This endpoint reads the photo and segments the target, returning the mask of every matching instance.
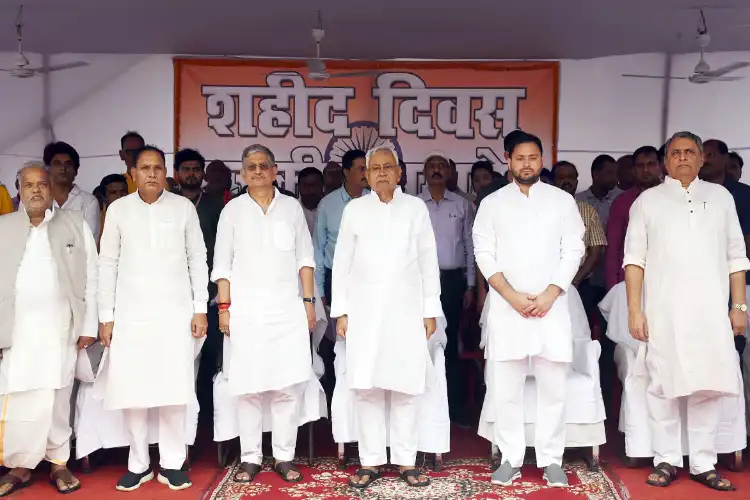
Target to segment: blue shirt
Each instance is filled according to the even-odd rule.
[[[313,238],[316,268],[315,269],[315,279],[321,296],[325,296],[324,290],[325,268],[331,269],[342,216],[345,206],[353,199],[343,186],[324,197],[320,202],[317,209],[317,214]],[[369,190],[363,190],[362,195],[366,194]]]

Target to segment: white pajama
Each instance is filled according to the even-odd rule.
[[[525,382],[529,368],[529,357],[519,360],[497,361],[493,362],[489,387],[493,392],[493,398],[495,415],[494,432],[494,440],[503,455],[503,461],[508,461],[512,467],[522,467],[526,448],[525,436],[524,395]],[[566,385],[569,363],[555,362],[538,356],[530,358],[536,382],[537,398],[537,410],[534,442],[537,466],[542,469],[552,464],[561,465],[565,446],[565,422],[564,418]]]
[[[646,399],[649,416],[649,422],[654,452],[654,466],[664,462],[676,467],[683,467],[682,432],[681,428],[682,422],[679,402],[681,398],[666,398],[654,364],[654,358],[646,355],[646,364],[650,379],[646,394]],[[717,461],[716,442],[720,420],[722,394],[718,393],[701,391],[683,397],[687,403],[687,412],[686,421],[688,440],[688,451],[691,474],[700,474],[714,469]]]
[[[241,461],[260,465],[263,459],[262,446],[263,416],[263,404],[270,405],[272,424],[272,445],[274,459],[280,462],[292,461],[295,455],[301,398],[303,389],[300,385],[297,384],[278,390],[242,395],[237,396],[237,414],[240,433],[241,455]]]
[[[186,405],[154,407],[151,411],[158,411],[158,443],[160,459],[160,465],[162,469],[177,470],[181,469],[186,459],[187,452],[186,448],[185,425]],[[129,451],[128,470],[133,473],[140,474],[150,469],[148,425],[148,409],[144,408],[136,409],[123,409],[123,418],[130,447]]]
[[[54,401],[52,409],[52,418],[48,436],[45,456],[45,460],[58,465],[66,465],[70,457],[70,440],[72,433],[71,424],[71,399],[73,384],[69,386],[55,390]]]
[[[379,466],[387,463],[386,446],[390,441],[391,463],[396,465],[413,467],[415,464],[419,438],[418,425],[418,396],[375,388],[366,390],[355,390],[356,404],[356,420],[360,462],[364,466]],[[386,412],[390,405],[390,413]]]

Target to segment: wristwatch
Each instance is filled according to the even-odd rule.
[[[316,304],[316,298],[314,297],[310,297],[312,298],[304,298],[302,299],[304,303]]]
[[[742,312],[747,312],[748,309],[746,304],[733,304],[733,308],[738,310]]]

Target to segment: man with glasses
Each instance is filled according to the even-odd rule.
[[[50,186],[54,207],[81,212],[95,239],[98,239],[100,224],[100,211],[99,204],[95,196],[80,189],[74,182],[80,166],[80,158],[78,152],[70,145],[64,142],[49,143],[44,149],[43,158],[44,163],[49,171],[51,182]]]

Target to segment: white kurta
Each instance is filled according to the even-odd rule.
[[[644,311],[647,321],[649,336],[647,356],[654,357],[656,370],[666,398],[686,396],[702,390],[737,395],[741,389],[736,376],[736,356],[731,325],[728,317],[729,291],[729,274],[750,269],[743,236],[732,196],[724,187],[695,179],[686,190],[679,181],[667,177],[664,183],[641,194],[631,208],[623,266],[634,265],[644,268]]]
[[[56,391],[65,390],[68,398],[74,377],[76,358],[76,339],[71,335],[72,315],[69,304],[60,287],[57,266],[51,250],[48,234],[48,223],[58,209],[48,210],[42,225],[30,228],[16,280],[15,315],[12,347],[3,350],[0,360],[0,401],[3,409],[0,425],[5,432],[0,432],[0,463],[11,468],[18,467],[34,468],[44,457],[55,420],[53,415]],[[98,327],[96,301],[97,263],[96,245],[90,230],[84,222],[82,229],[86,255],[85,300],[87,304],[81,332],[82,336],[96,337]],[[58,430],[64,437],[66,429],[62,428]]]
[[[98,290],[99,318],[101,322],[115,322],[109,355],[109,374],[105,379],[97,379],[97,384],[104,383],[104,409],[147,408],[174,405],[186,405],[194,396],[194,375],[193,354],[195,343],[191,333],[191,320],[194,313],[206,313],[208,297],[208,271],[204,241],[195,207],[188,199],[165,191],[154,204],[146,204],[137,192],[120,199],[109,206],[100,245],[99,285]]]
[[[277,190],[266,214],[248,193],[230,201],[222,211],[217,233],[212,280],[228,279],[231,285],[230,329],[232,348],[229,365],[225,367],[232,395],[250,394],[281,389],[309,380],[311,367],[310,338],[305,308],[301,298],[299,271],[304,267],[315,268],[312,242],[302,207],[296,199],[282,194]]]
[[[500,272],[515,291],[537,295],[542,292],[551,284],[567,291],[578,268],[585,249],[583,238],[585,229],[574,198],[556,187],[538,182],[531,187],[528,197],[522,193],[516,183],[512,183],[485,198],[480,206],[473,228],[474,246],[477,264],[485,277],[490,277]],[[488,335],[485,357],[493,361],[516,360],[528,357],[540,356],[551,361],[568,362],[572,361],[572,343],[571,322],[566,293],[560,295],[544,318],[524,318],[509,305],[494,289],[490,288],[487,299],[489,303],[486,324]]]
[[[350,389],[384,389],[415,395],[425,391],[425,374],[430,360],[423,319],[442,317],[439,274],[435,239],[427,207],[421,199],[405,194],[397,186],[392,202],[384,204],[374,192],[351,201],[344,209],[333,262],[332,318],[348,315],[347,350],[347,372]]]

